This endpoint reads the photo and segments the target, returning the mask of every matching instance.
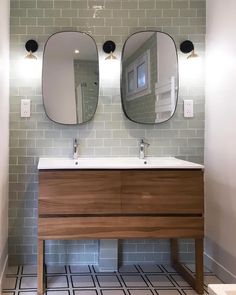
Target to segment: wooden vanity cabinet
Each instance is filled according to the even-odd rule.
[[[203,248],[204,224],[203,171],[199,169],[188,170],[184,169],[146,169],[142,170],[39,170],[39,201],[38,236],[38,294],[43,295],[43,285],[44,275],[43,270],[44,248],[44,240],[55,239],[102,239],[155,238],[171,238],[171,250],[172,264],[196,290],[199,294],[203,294]],[[195,239],[196,257],[196,275],[195,279],[179,262],[177,238],[191,238]]]

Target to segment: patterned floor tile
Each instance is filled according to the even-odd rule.
[[[73,295],[98,295],[98,294],[97,290],[74,290],[74,291]]]
[[[48,289],[63,288],[67,288],[69,287],[68,282],[67,276],[60,275],[54,276],[49,276],[48,274],[46,281],[46,285]]]
[[[37,295],[37,291],[21,291],[17,294],[20,295]]]
[[[47,266],[46,269],[46,273],[49,274],[66,274],[66,267],[64,266],[60,266],[54,265],[56,266]]]
[[[148,265],[142,264],[134,266],[135,265],[122,266],[118,272],[98,272],[98,268],[95,266],[80,265],[62,266],[47,266],[46,285],[47,289],[45,295],[198,295],[179,274],[169,265]],[[36,274],[37,270],[36,266],[29,266],[12,267],[8,268],[6,277],[3,282],[3,295],[37,295],[36,289],[37,287],[37,278]],[[223,283],[207,269],[205,271],[205,294],[207,295],[207,285],[210,283]],[[194,267],[191,263],[185,266],[194,274]]]
[[[98,275],[96,276],[100,287],[113,287],[111,288],[117,287],[121,287],[121,283],[119,281],[118,277],[114,275]]]
[[[22,274],[25,275],[37,275],[37,265],[25,265],[24,267],[23,265]]]
[[[143,272],[147,273],[151,272],[149,273],[163,273],[163,272],[159,266],[155,265],[139,265],[139,266]]]
[[[138,273],[138,270],[136,266],[134,265],[123,265],[125,266],[121,266],[119,269],[119,272],[122,273]]]
[[[103,273],[101,274],[106,275],[110,275],[112,273],[116,273],[116,271],[111,271],[113,272],[109,271],[104,271],[102,270],[101,272],[98,266],[96,265],[93,266],[93,271],[99,274]]]
[[[70,278],[72,279],[72,284],[73,288],[88,288],[95,287],[95,284],[92,276],[85,275],[75,276],[74,275]]]
[[[162,265],[162,266],[166,272],[171,273],[177,273],[177,271],[170,265]]]
[[[6,275],[18,275],[19,271],[19,266],[8,266],[6,271]]]
[[[179,290],[155,290],[158,295],[180,295],[181,294]]]
[[[47,290],[46,295],[70,295],[70,292],[67,290],[59,290],[61,291],[58,290],[56,291],[48,291]]]
[[[69,267],[70,273],[74,274],[79,273],[77,274],[82,273],[90,273],[91,271],[89,266],[87,265],[72,265],[70,266]]]
[[[178,286],[183,287],[189,287],[190,285],[179,275],[171,275],[171,278],[176,282]]]
[[[125,295],[125,294],[124,290],[101,290],[101,294],[104,295]]]
[[[2,286],[3,289],[8,290],[12,290],[16,289],[17,279],[17,277],[7,277],[5,278],[4,278]]]
[[[150,290],[140,289],[142,290],[133,290],[132,289],[128,290],[129,294],[132,295],[153,295],[154,293]]]
[[[167,276],[163,275],[146,275],[146,276],[154,288],[155,287],[167,287],[174,286],[173,284]]]
[[[146,287],[147,285],[142,276],[140,275],[123,275],[121,276],[124,282],[126,287]]]
[[[37,287],[37,277],[35,276],[25,276],[27,277],[22,277],[20,283],[20,289],[36,289]]]

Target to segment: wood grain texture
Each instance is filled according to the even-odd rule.
[[[179,260],[179,253],[178,240],[172,238],[171,241],[171,261],[172,265],[182,276],[189,284],[191,286],[195,289],[198,294],[203,294],[204,292],[204,280],[203,259],[203,238],[198,239],[194,239],[195,243],[195,266],[196,268],[195,273],[196,271],[195,277],[192,272],[181,264]]]
[[[203,174],[201,170],[124,170],[117,171],[109,170],[106,171],[80,170],[78,171],[41,171],[39,175],[39,181],[40,185],[39,194],[39,215],[84,214],[140,214],[138,213],[147,214],[159,213],[174,214],[203,214]]]
[[[203,173],[199,170],[155,170],[143,171],[124,171],[122,174],[122,212],[131,213],[133,212],[138,213],[183,213],[192,213],[199,214],[203,213]]]
[[[38,239],[38,261],[37,268],[38,290],[38,295],[43,295],[44,293],[45,288],[44,283],[45,283],[44,276],[44,248],[45,244],[44,240],[40,239]]]
[[[119,239],[128,238],[166,238],[175,237],[186,238],[195,236],[196,237],[203,237],[204,232],[203,223],[203,218],[199,217],[143,217],[93,217],[43,218],[39,218],[38,231],[39,237],[43,239],[98,239],[121,238]]]
[[[84,171],[79,170],[73,171],[62,171],[43,171],[39,173],[39,215],[44,214],[56,215],[59,214],[90,214],[119,213],[121,212],[120,195],[121,188],[120,175],[120,171],[109,171],[109,174],[105,171]]]
[[[195,289],[199,295],[204,293],[204,274],[203,267],[204,269],[203,257],[204,245],[203,238],[199,238],[201,239],[195,239],[195,257],[196,275]]]

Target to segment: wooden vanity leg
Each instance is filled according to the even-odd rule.
[[[38,291],[38,295],[43,295],[44,293],[44,247],[45,241],[40,239],[38,239]]]
[[[196,281],[195,288],[198,294],[203,294],[204,290],[204,274],[203,255],[203,247],[204,249],[203,243],[203,239],[195,239],[195,258],[196,276]]]
[[[203,294],[204,292],[204,283],[203,278],[204,280],[203,271],[203,239],[195,239],[195,257],[196,273],[195,278],[192,273],[180,263],[179,258],[178,240],[176,239],[172,239],[170,240],[171,244],[171,261],[172,265],[189,284],[195,289],[198,294]]]
[[[176,239],[172,239],[170,240],[171,252],[171,263],[173,267],[179,260],[178,242],[178,240]]]

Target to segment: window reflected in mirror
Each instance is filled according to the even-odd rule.
[[[122,59],[122,71],[121,84],[122,104],[124,112],[129,119],[138,123],[148,123],[148,124],[165,122],[173,116],[176,108],[178,92],[178,66],[176,46],[172,38],[166,33],[151,31],[139,32],[132,35],[127,39],[123,48]]]

